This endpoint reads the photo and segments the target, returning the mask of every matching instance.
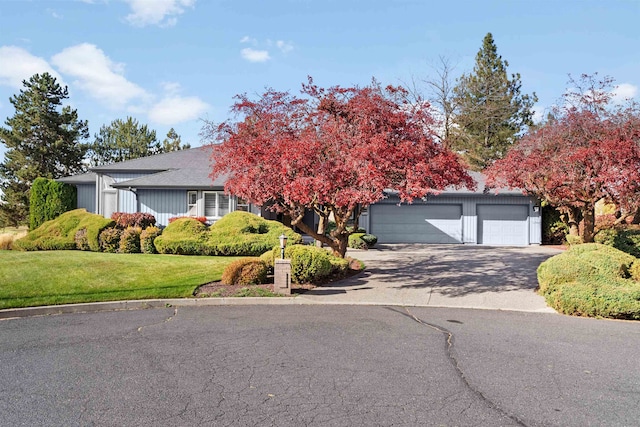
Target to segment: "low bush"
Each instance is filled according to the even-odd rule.
[[[257,256],[274,247],[279,245],[279,236],[283,233],[288,237],[288,246],[303,242],[301,236],[279,222],[268,220],[251,213],[240,211],[236,211],[226,215],[210,227],[207,239],[207,247],[211,255],[240,256]]]
[[[130,227],[138,227],[142,229],[152,226],[156,225],[156,219],[152,214],[139,212],[135,213],[114,212],[111,217],[115,222],[117,227],[124,230]]]
[[[119,253],[141,253],[141,248],[140,237],[142,230],[140,227],[134,227],[127,227],[122,233],[120,240],[119,247]]]
[[[103,252],[110,253],[115,253],[119,251],[120,245],[120,241],[122,234],[122,230],[114,227],[110,227],[103,230],[99,235],[100,247]]]
[[[149,254],[156,254],[157,252],[154,242],[157,237],[163,233],[161,229],[155,226],[145,228],[140,235],[140,245],[142,253]]]
[[[273,273],[273,270],[275,262],[276,253],[275,249],[277,249],[278,255],[279,257],[280,252],[280,248],[275,248],[273,249],[268,251],[259,256],[259,257],[267,266],[269,270],[269,273]]]
[[[349,235],[348,246],[354,249],[368,249],[374,246],[377,242],[377,237],[374,235],[363,233],[356,233]]]
[[[594,239],[596,242],[608,245],[636,257],[640,257],[640,230],[637,226],[627,225],[614,228],[606,228],[599,231],[596,235]]]
[[[206,225],[207,221],[207,218],[203,216],[204,217],[197,217],[179,216],[175,216],[177,217],[172,217],[168,219],[169,224],[170,224],[179,219],[188,218],[194,219],[200,222],[205,225]]]
[[[237,211],[226,215],[209,228],[193,218],[182,218],[170,223],[155,241],[157,252],[190,255],[245,256],[257,256],[279,245],[279,235],[284,232],[288,238],[288,245],[302,242],[301,236],[277,221],[270,221],[253,214]]]
[[[181,218],[169,224],[163,231],[161,235],[155,238],[154,243],[157,251],[162,254],[197,255],[208,255],[205,245],[207,228],[204,224],[192,218]]]
[[[539,291],[553,308],[565,314],[584,316],[640,320],[640,283],[629,276],[638,278],[639,262],[637,258],[611,247],[595,243],[576,246],[562,254],[552,257],[541,264],[538,269]]]
[[[320,281],[331,275],[334,271],[334,265],[331,258],[336,258],[326,250],[315,246],[299,245],[286,246],[284,257],[291,260],[291,281],[298,284],[305,283],[311,283]],[[272,249],[273,259],[280,258],[281,255],[279,246]],[[337,269],[341,265],[341,261],[334,261]]]
[[[77,209],[75,210],[66,212],[54,219],[46,222],[36,229],[31,231],[25,236],[15,241],[13,247],[15,249],[27,251],[44,250],[53,250],[76,249],[75,235],[77,231],[83,228],[87,229],[87,239],[90,250],[95,252],[100,251],[100,245],[98,237],[101,232],[108,227],[113,226],[114,222],[99,215],[89,213],[84,209]]]
[[[76,245],[76,249],[84,251],[89,251],[90,249],[87,230],[86,228],[80,228],[76,233],[74,239]]]
[[[0,236],[0,250],[10,250],[12,249],[14,240],[15,240],[15,235],[4,234]]]
[[[247,257],[235,261],[231,263],[224,269],[221,280],[223,284],[230,285],[253,285],[265,283],[267,276],[267,265],[258,257]]]

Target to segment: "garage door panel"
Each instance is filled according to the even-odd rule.
[[[371,233],[377,235],[379,243],[460,243],[462,239],[462,205],[375,205],[371,207],[370,220]]]
[[[478,243],[488,245],[508,245],[521,246],[528,245],[528,205],[477,205],[478,233]]]

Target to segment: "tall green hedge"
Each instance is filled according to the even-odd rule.
[[[75,187],[68,184],[45,178],[37,178],[33,183],[30,193],[30,200],[29,223],[30,230],[34,230],[47,221],[55,218],[65,212],[76,209],[77,205],[77,191]]]

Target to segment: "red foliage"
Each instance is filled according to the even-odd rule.
[[[436,143],[428,126],[433,123],[426,103],[409,103],[405,89],[395,87],[382,88],[375,83],[363,88],[318,88],[309,78],[309,84],[302,87],[303,99],[286,93],[269,90],[256,101],[240,94],[232,110],[244,118],[238,122],[226,122],[217,126],[209,124],[205,131],[214,144],[212,177],[228,175],[225,191],[291,216],[293,224],[343,255],[348,238],[347,221],[355,213],[359,215],[358,205],[366,206],[385,198],[385,190],[396,190],[402,202],[409,202],[452,186],[473,188],[474,184],[456,155]],[[305,209],[313,209],[325,220],[333,213],[337,226],[330,238],[309,229],[301,221]]]
[[[111,217],[116,223],[116,227],[123,229],[130,227],[139,227],[143,229],[156,224],[156,219],[152,214],[146,213],[134,213],[114,212]]]
[[[193,219],[200,222],[205,225],[206,225],[207,219],[206,217],[196,217],[182,216],[178,216],[176,217],[172,217],[168,219],[168,222],[171,223],[179,219],[184,218],[188,218]]]
[[[504,159],[496,161],[486,172],[488,185],[498,188],[502,187],[519,188],[544,200],[566,212],[577,221],[582,217],[590,220],[590,225],[585,227],[585,241],[590,241],[593,233],[593,211],[596,202],[602,198],[615,203],[621,208],[631,210],[637,207],[640,194],[640,127],[637,112],[630,109],[607,109],[610,99],[609,93],[605,90],[611,84],[611,79],[605,79],[600,86],[595,85],[592,76],[582,76],[590,87],[574,105],[569,104],[562,110],[557,111],[555,117],[536,130],[524,136],[519,143],[512,148]],[[577,100],[576,95],[572,94],[571,100]]]

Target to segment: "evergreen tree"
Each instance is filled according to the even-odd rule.
[[[22,81],[25,89],[21,89],[19,94],[13,96],[9,99],[15,110],[14,116],[6,119],[5,123],[8,128],[0,128],[0,141],[7,149],[4,160],[0,167],[0,188],[3,192],[0,207],[0,214],[7,225],[25,224],[29,215],[29,194],[32,183],[36,178],[41,177],[53,179],[80,172],[85,168],[82,162],[88,147],[80,141],[89,137],[87,122],[78,119],[77,111],[68,106],[62,106],[62,101],[68,98],[68,89],[59,85],[54,77],[47,73],[33,75],[28,81]]]
[[[483,40],[483,44],[476,57],[476,63],[472,73],[460,77],[454,90],[454,101],[458,109],[455,118],[456,127],[451,135],[450,148],[461,153],[473,170],[481,170],[492,164],[494,160],[504,157],[508,149],[528,126],[532,124],[532,106],[537,100],[536,95],[521,95],[520,74],[512,74],[510,80],[507,74],[508,62],[499,55],[492,34],[488,33]]]
[[[163,142],[162,147],[162,152],[168,152],[191,148],[190,144],[186,144],[182,145],[180,136],[176,132],[172,127],[168,132],[166,137]]]
[[[137,120],[130,117],[125,120],[119,119],[113,120],[109,126],[103,125],[100,129],[99,133],[95,135],[95,142],[91,144],[89,154],[91,165],[95,166],[123,161],[153,155],[162,152],[162,148],[156,138],[156,134],[155,130],[149,130],[147,125],[140,125]]]

